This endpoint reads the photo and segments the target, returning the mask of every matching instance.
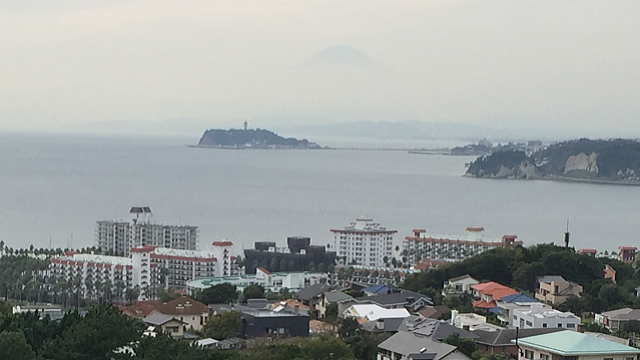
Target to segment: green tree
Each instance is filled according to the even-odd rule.
[[[235,286],[227,283],[212,286],[203,290],[197,295],[197,299],[201,302],[207,304],[226,304],[234,302],[238,299],[238,292]]]
[[[36,355],[31,346],[27,342],[23,333],[21,332],[12,332],[4,331],[0,333],[0,359],[25,360],[35,360]]]
[[[241,334],[242,326],[241,313],[236,311],[229,311],[210,317],[204,328],[203,332],[209,337],[219,340],[235,337],[239,337]]]
[[[243,297],[245,300],[249,299],[253,299],[264,298],[265,296],[265,291],[264,287],[260,285],[253,284],[248,286],[243,290]]]
[[[473,353],[478,350],[477,345],[473,341],[469,339],[461,338],[457,333],[446,338],[444,342],[457,347],[459,351],[468,356],[471,357]]]

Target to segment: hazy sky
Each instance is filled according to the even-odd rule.
[[[129,132],[191,131],[206,126],[225,125],[249,118],[253,123],[294,125],[362,120],[459,122],[492,127],[563,129],[618,135],[640,136],[640,46],[639,0],[512,1],[448,0],[391,1],[369,0],[187,0],[0,0],[0,130],[110,131]]]

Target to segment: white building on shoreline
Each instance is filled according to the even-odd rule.
[[[394,257],[394,237],[397,231],[388,229],[375,222],[369,218],[358,218],[347,226],[341,229],[333,229],[329,230],[334,234],[334,242],[326,247],[336,253],[338,261],[346,265],[360,265],[368,267],[388,267]]]

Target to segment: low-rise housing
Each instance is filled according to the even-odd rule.
[[[616,282],[616,271],[613,267],[608,264],[606,264],[603,270],[603,278],[607,280],[611,280],[615,285]]]
[[[444,296],[451,296],[449,295],[458,296],[464,294],[472,294],[472,286],[480,283],[479,281],[467,274],[450,279],[444,282],[442,294]]]
[[[561,331],[565,329],[551,328],[539,328],[535,329],[503,329],[495,331],[478,330],[473,333],[479,337],[474,340],[480,351],[490,354],[499,354],[504,355],[508,358],[517,358],[518,354],[518,349],[515,343],[511,342],[517,338],[515,337],[521,338],[550,333]]]
[[[164,328],[171,327],[167,330],[174,336],[183,336],[185,332],[193,330],[200,332],[208,320],[209,314],[209,309],[206,305],[186,296],[182,296],[168,302],[150,301],[136,303],[126,306],[121,306],[120,309],[126,315],[140,319],[149,325]],[[179,321],[181,329],[173,329]],[[177,320],[172,322],[171,319]],[[162,323],[157,322],[162,321]]]
[[[351,318],[356,319],[361,322],[368,321],[377,321],[381,319],[403,319],[409,317],[410,313],[406,309],[402,308],[387,309],[375,304],[354,304],[347,308],[342,315],[343,318]]]
[[[375,304],[388,309],[401,308],[405,308],[411,311],[415,312],[421,309],[422,307],[433,304],[432,299],[425,295],[411,291],[395,288],[392,292],[373,296],[367,296],[354,299],[358,304]]]
[[[301,272],[272,272],[264,268],[258,267],[256,271],[255,275],[248,274],[244,275],[204,277],[189,281],[185,284],[189,294],[217,285],[225,283],[233,285],[240,291],[251,285],[261,285],[266,291],[279,292],[284,289],[292,291],[298,291],[315,284],[323,284],[327,282],[329,277],[327,273]]]
[[[309,322],[310,318],[308,313],[304,311],[297,311],[280,307],[273,310],[265,309],[241,309],[242,326],[241,333],[244,338],[269,337],[304,337],[309,336]]]
[[[520,293],[519,292],[511,288],[495,282],[486,282],[471,286],[475,300],[473,302],[473,307],[480,310],[489,311],[497,308],[497,302],[507,296],[512,295]]]
[[[634,321],[640,321],[640,309],[624,308],[614,310],[595,315],[595,322],[603,326],[612,331],[624,329],[625,324]]]
[[[580,297],[583,291],[583,287],[577,283],[565,280],[562,276],[550,275],[538,277],[537,282],[538,286],[535,295],[536,299],[551,305],[557,306],[565,302],[569,297]]]
[[[534,306],[526,310],[513,310],[513,325],[521,329],[534,328],[562,328],[576,330],[581,323],[581,319],[577,316],[570,312],[563,312],[538,306]]]
[[[154,332],[160,330],[164,333],[170,335],[174,337],[183,337],[188,330],[187,323],[179,320],[172,316],[164,314],[154,311],[143,319],[144,323],[154,328]]]
[[[328,291],[323,293],[319,303],[318,303],[316,307],[318,314],[320,318],[325,318],[327,314],[327,308],[332,304],[337,304],[338,308],[338,314],[346,309],[347,303],[353,303],[355,298],[341,291],[335,290],[333,291]]]
[[[482,330],[489,331],[495,331],[503,328],[493,324],[487,323],[487,318],[481,315],[473,313],[459,313],[455,310],[452,310],[450,320],[452,325],[458,328],[470,331]]]
[[[636,258],[636,256],[637,248],[632,246],[622,246],[620,247],[619,248],[618,259],[621,261],[625,263],[631,264],[635,262]]]
[[[462,353],[454,346],[437,341],[426,335],[422,335],[414,332],[400,331],[378,345],[378,349],[377,360],[415,360],[419,359],[432,360],[470,360],[467,356]]]
[[[528,310],[533,307],[540,307],[551,310],[552,307],[536,300],[522,293],[512,295],[506,296],[497,302],[497,308],[493,311],[497,316],[498,320],[504,325],[511,327],[516,327],[513,322],[514,318],[514,310]]]
[[[621,344],[598,337],[569,330],[564,331],[522,338],[518,340],[520,350],[518,360],[541,360],[564,359],[587,360],[605,359],[622,360],[632,360],[637,359],[640,354],[640,349]],[[514,344],[516,340],[511,340]]]

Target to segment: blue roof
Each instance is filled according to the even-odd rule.
[[[510,295],[503,297],[503,298],[499,300],[506,303],[517,303],[515,302],[527,303],[538,302],[537,300],[530,297],[526,295],[521,293],[517,293],[517,294]]]
[[[391,292],[392,288],[386,285],[376,285],[363,289],[364,292],[376,294],[385,293]]]

